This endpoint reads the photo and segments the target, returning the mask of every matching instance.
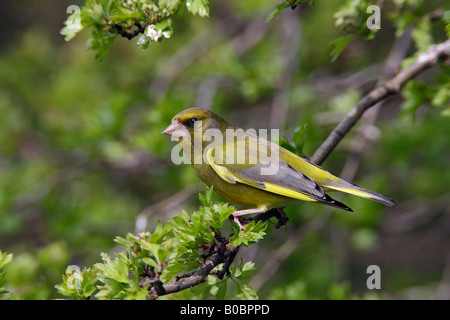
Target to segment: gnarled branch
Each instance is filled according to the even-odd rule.
[[[163,284],[159,281],[148,280],[148,282],[144,282],[144,285],[148,283],[151,284],[151,291],[155,297],[181,291],[185,289],[190,288],[204,282],[207,276],[214,273],[214,268],[224,262],[224,270],[216,272],[216,276],[223,277],[228,270],[227,269],[231,264],[239,250],[240,246],[229,244],[226,240],[219,248],[217,252],[211,255],[198,269],[191,273],[176,277],[175,283]]]

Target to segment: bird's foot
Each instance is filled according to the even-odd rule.
[[[275,224],[275,228],[277,229],[281,227],[286,225],[289,219],[285,213],[282,208],[277,208],[278,214],[275,215],[275,216],[278,220],[279,221]]]
[[[235,223],[239,226],[239,230],[244,230],[245,228],[241,223],[239,219],[239,217],[240,216],[236,215],[237,216],[233,215],[233,219]]]
[[[260,213],[261,211],[261,210],[257,208],[252,208],[254,209],[238,210],[232,213],[233,219],[237,225],[238,225],[240,230],[244,230],[245,228],[241,223],[239,219],[240,216],[250,214],[256,213]]]

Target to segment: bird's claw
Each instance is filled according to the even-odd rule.
[[[277,208],[278,214],[275,215],[275,216],[278,220],[278,221],[275,226],[276,230],[277,229],[283,226],[284,227],[288,221],[289,220],[286,214],[283,210],[282,208]]]
[[[239,230],[243,231],[245,228],[241,223],[239,219],[239,216],[237,215],[233,215],[234,222],[239,226]]]

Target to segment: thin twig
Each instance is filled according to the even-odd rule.
[[[133,30],[124,30],[124,29],[120,24],[114,23],[116,24],[112,24],[111,27],[116,30],[117,33],[123,37],[127,38],[129,40],[142,33],[145,33],[145,28],[147,25],[147,23],[146,23],[142,25],[138,23],[134,23],[133,25],[137,28]]]
[[[319,165],[324,161],[342,139],[362,116],[366,110],[383,100],[389,96],[398,93],[406,82],[410,80],[426,69],[435,64],[441,58],[445,56],[450,56],[450,39],[440,44],[430,46],[427,51],[419,55],[414,63],[401,71],[395,76],[385,83],[374,89],[355,105],[353,109],[346,115],[317,150],[311,158],[311,161]]]

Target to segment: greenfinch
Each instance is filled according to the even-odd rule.
[[[335,190],[374,200],[389,206],[395,205],[393,200],[380,194],[363,188],[333,175],[319,166],[269,141],[266,137],[258,136],[252,131],[233,127],[222,118],[209,110],[200,108],[190,108],[179,113],[173,118],[171,123],[162,133],[170,136],[179,141],[179,147],[183,150],[197,175],[204,183],[220,195],[231,202],[250,207],[250,209],[238,210],[232,214],[239,227],[243,228],[239,220],[240,216],[249,214],[264,213],[271,209],[277,209],[281,215],[285,217],[282,208],[300,201],[306,201],[315,202],[352,212],[349,207],[327,195],[324,190]]]

